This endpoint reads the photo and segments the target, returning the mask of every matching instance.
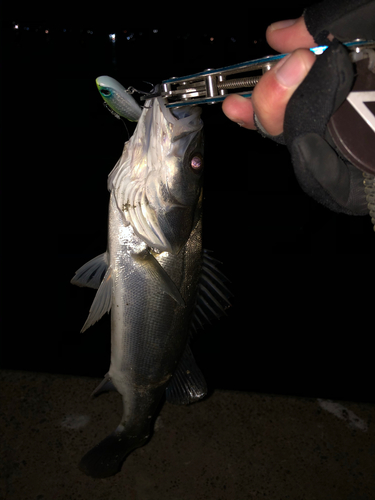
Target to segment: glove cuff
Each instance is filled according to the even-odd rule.
[[[322,137],[314,133],[308,133],[297,138],[290,149],[296,177],[302,189],[320,203],[335,212],[350,215],[365,215],[369,213],[363,182],[362,172],[348,162],[342,160]]]

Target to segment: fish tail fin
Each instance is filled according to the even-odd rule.
[[[137,448],[143,446],[148,440],[149,436],[143,433],[141,437],[133,438],[128,438],[126,431],[117,429],[84,455],[79,464],[79,469],[87,475],[96,478],[104,478],[114,475],[119,472],[126,457]]]

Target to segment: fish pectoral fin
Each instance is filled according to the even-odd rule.
[[[108,268],[108,253],[106,252],[97,256],[86,263],[76,271],[75,276],[72,278],[71,283],[78,286],[82,287],[86,286],[87,287],[98,289],[103,279]]]
[[[112,269],[113,268],[109,267],[106,272],[98,290],[95,297],[91,307],[89,313],[88,317],[81,331],[81,333],[85,331],[102,317],[105,313],[110,311],[112,303]]]
[[[207,393],[207,386],[203,374],[197,365],[189,345],[187,345],[183,355],[179,362],[176,369],[166,390],[166,397],[167,401],[173,404],[189,404],[197,401],[203,398]]]
[[[102,381],[100,383],[92,393],[90,397],[94,398],[105,392],[112,391],[117,391],[116,387],[115,387],[110,378],[108,372],[104,377]]]
[[[130,254],[135,262],[140,265],[143,270],[152,281],[160,287],[163,292],[171,296],[177,303],[183,307],[185,307],[185,303],[176,285],[152,254],[150,254],[148,250],[143,250],[142,252]]]

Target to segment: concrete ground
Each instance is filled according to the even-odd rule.
[[[154,434],[150,442],[130,455],[118,475],[104,479],[93,479],[81,473],[77,465],[83,454],[118,425],[121,414],[121,399],[117,393],[108,393],[94,400],[88,398],[100,380],[28,372],[4,371],[0,373],[1,390],[0,413],[0,500],[230,500],[264,499],[271,500],[375,500],[375,405],[225,391],[218,391],[202,402],[186,407],[165,404],[156,423]]]

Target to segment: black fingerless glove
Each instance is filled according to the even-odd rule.
[[[284,142],[290,151],[296,176],[303,190],[316,200],[335,212],[341,212],[352,215],[366,215],[368,211],[363,184],[362,172],[339,153],[327,128],[330,118],[345,100],[351,89],[354,78],[353,65],[350,60],[347,49],[340,43],[358,38],[371,39],[375,38],[375,0],[328,0],[307,8],[304,13],[307,28],[319,45],[329,45],[328,49],[318,57],[308,75],[293,94],[287,106],[284,121],[284,132],[282,136],[271,137],[278,142]],[[331,43],[327,37],[331,32],[335,37]],[[255,117],[258,128],[263,129]]]

